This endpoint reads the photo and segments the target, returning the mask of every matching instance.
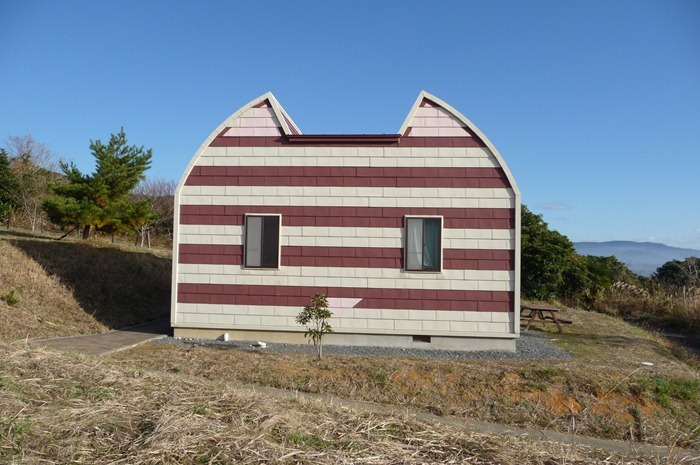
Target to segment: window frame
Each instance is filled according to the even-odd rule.
[[[443,246],[444,240],[443,236],[444,226],[444,217],[440,215],[406,215],[404,218],[404,271],[408,272],[429,273],[440,273],[443,269]],[[439,218],[439,229],[437,249],[438,257],[437,267],[425,268],[425,220],[434,220]],[[409,257],[410,235],[409,220],[422,220],[421,236],[421,268],[409,268]]]
[[[258,213],[246,213],[244,218],[243,233],[243,267],[247,269],[280,269],[281,260],[282,214]],[[264,263],[264,256],[265,250],[264,246],[265,240],[265,218],[277,217],[277,246],[275,263]],[[249,228],[251,225],[250,218],[261,218],[260,243],[258,245],[260,252],[259,261],[260,265],[251,265],[248,260],[250,255],[249,244],[251,246]]]

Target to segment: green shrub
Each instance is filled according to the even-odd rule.
[[[307,330],[305,336],[312,340],[317,350],[317,354],[319,361],[322,357],[322,344],[324,335],[334,331],[328,321],[332,317],[332,313],[328,308],[328,302],[325,295],[321,293],[316,293],[311,300],[311,305],[304,307],[296,318],[298,324],[307,326]]]
[[[15,290],[11,290],[9,293],[4,296],[2,300],[4,300],[10,307],[14,307],[18,305],[20,302],[19,293]]]
[[[683,401],[692,401],[697,400],[700,395],[700,380],[678,379],[673,379],[667,380],[660,377],[654,377],[652,384],[653,390],[656,401],[664,407],[670,407],[671,398]]]

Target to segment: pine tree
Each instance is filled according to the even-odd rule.
[[[112,134],[107,145],[98,140],[90,142],[90,149],[96,160],[96,172],[91,175],[84,174],[72,163],[68,164],[62,163],[60,167],[69,182],[53,185],[54,194],[45,200],[43,206],[52,222],[63,225],[74,225],[83,229],[83,238],[88,239],[92,228],[110,234],[137,228],[141,223],[149,220],[150,212],[147,203],[130,199],[130,192],[145,178],[144,173],[149,168],[153,150],[142,147],[128,146],[123,127],[118,134]]]

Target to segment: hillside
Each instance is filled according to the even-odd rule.
[[[195,343],[147,344],[100,358],[29,348],[22,340],[107,330],[168,316],[170,261],[169,254],[97,242],[66,242],[0,229],[0,419],[0,463],[393,463],[577,463],[688,463],[674,455],[669,459],[598,451],[591,448],[525,438],[476,433],[461,421],[482,421],[647,444],[700,449],[700,385],[697,360],[678,351],[665,340],[614,317],[581,310],[563,310],[562,315],[575,321],[561,335],[551,328],[530,329],[572,355],[572,360],[430,360],[400,356],[328,356],[318,363],[312,356],[255,350],[212,348]],[[266,387],[379,404],[384,413],[343,408],[338,405],[256,393]],[[404,414],[408,410],[439,415],[444,422],[419,421]]]
[[[673,247],[658,243],[625,241],[609,241],[607,242],[575,242],[574,246],[577,252],[582,255],[607,256],[614,256],[629,267],[631,271],[644,276],[650,276],[658,267],[671,260],[682,260],[690,256],[700,257],[700,250],[679,248]]]
[[[118,247],[97,241],[79,242],[68,239],[57,241],[47,236],[39,236],[11,230],[0,230],[0,339],[8,341],[101,332],[168,317],[169,313],[171,263],[169,258],[124,245]]]

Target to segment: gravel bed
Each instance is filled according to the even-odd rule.
[[[512,353],[500,351],[478,351],[472,352],[434,349],[400,348],[372,346],[354,346],[324,345],[324,355],[365,356],[400,356],[433,359],[471,360],[508,359],[560,359],[567,360],[572,358],[568,353],[554,346],[546,338],[535,333],[523,332],[516,341],[516,352]],[[315,349],[312,344],[267,343],[265,348],[258,347],[256,341],[228,341],[165,337],[153,342],[160,344],[165,344],[195,346],[195,345],[227,349],[235,349],[253,351],[269,351],[304,354],[315,354]]]

